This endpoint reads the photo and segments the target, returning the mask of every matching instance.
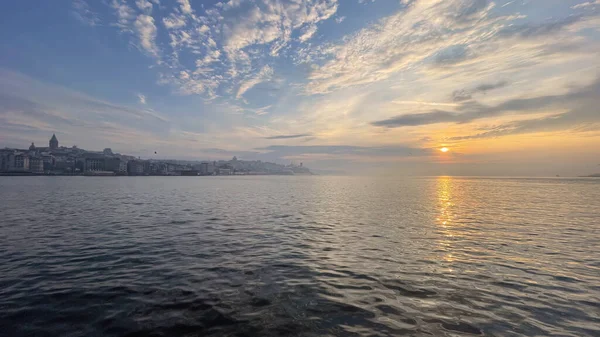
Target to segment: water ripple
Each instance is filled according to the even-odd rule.
[[[0,336],[491,336],[600,336],[600,253],[596,247],[600,239],[600,181],[587,179],[363,178],[321,177],[235,177],[219,179],[147,178],[10,177],[0,179]]]

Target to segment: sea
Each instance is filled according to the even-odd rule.
[[[443,177],[232,176],[228,177],[0,177],[0,336],[452,336],[600,336],[600,179]]]

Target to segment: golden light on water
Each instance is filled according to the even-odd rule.
[[[450,150],[446,147],[442,147],[440,150],[440,151],[445,153],[449,151]]]

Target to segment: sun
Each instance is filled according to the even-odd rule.
[[[440,150],[440,151],[445,153],[449,151],[450,150],[446,147],[442,147]]]

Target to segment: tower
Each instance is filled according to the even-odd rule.
[[[59,144],[57,139],[54,133],[53,135],[49,142],[49,148],[52,150],[58,149]]]

